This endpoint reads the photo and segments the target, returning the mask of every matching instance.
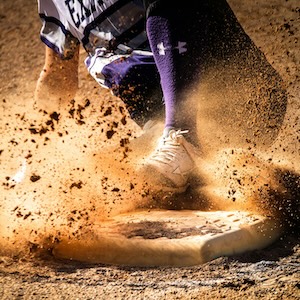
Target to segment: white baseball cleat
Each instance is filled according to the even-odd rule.
[[[147,173],[159,180],[165,191],[184,192],[188,185],[188,180],[191,173],[195,167],[196,152],[194,146],[188,142],[186,140],[183,135],[189,131],[176,130],[170,129],[161,139],[156,150],[154,152],[146,161],[146,166]]]

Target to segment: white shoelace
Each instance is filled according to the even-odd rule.
[[[159,161],[159,162],[167,164],[171,162],[174,158],[176,155],[181,144],[178,140],[179,137],[186,133],[188,133],[188,130],[171,130],[168,137],[164,138],[160,141],[159,147],[157,149],[153,154],[151,158],[153,160]]]

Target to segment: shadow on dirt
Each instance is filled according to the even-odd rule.
[[[299,246],[300,239],[300,235],[297,231],[297,228],[292,228],[288,232],[272,245],[264,249],[251,252],[250,256],[248,252],[240,255],[233,256],[228,258],[228,262],[234,262],[236,261],[246,263],[256,263],[264,261],[270,261],[274,262],[279,261],[284,258],[289,256],[294,253],[295,247]]]

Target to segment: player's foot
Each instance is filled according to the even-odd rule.
[[[189,131],[175,130],[171,129],[161,139],[157,148],[151,156],[146,160],[146,167],[147,173],[154,177],[156,181],[158,180],[166,191],[183,192],[185,191],[188,185],[188,180],[189,176],[195,167],[196,152],[194,146],[188,142],[186,140],[183,135]]]

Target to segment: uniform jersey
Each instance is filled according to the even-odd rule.
[[[102,1],[98,0],[91,1],[83,0],[39,0],[38,4],[39,14],[43,22],[43,26],[41,32],[41,37],[43,41],[63,58],[67,58],[72,56],[74,47],[71,45],[78,44],[80,41],[88,53],[93,53],[96,48],[105,48],[110,51],[115,51],[128,49],[119,45],[124,45],[132,49],[143,48],[147,48],[147,38],[145,30],[145,14],[143,4],[141,0],[106,0]]]
[[[115,95],[120,97],[127,105],[132,116],[138,111],[149,111],[148,104],[142,99],[161,98],[161,93],[159,88],[159,77],[152,53],[151,53],[145,29],[145,10],[142,0],[38,0],[38,10],[43,25],[40,33],[41,39],[45,44],[59,54],[62,59],[72,58],[79,44],[83,45],[88,55],[85,62],[89,72],[100,85],[110,89]],[[152,97],[154,93],[158,95]]]

